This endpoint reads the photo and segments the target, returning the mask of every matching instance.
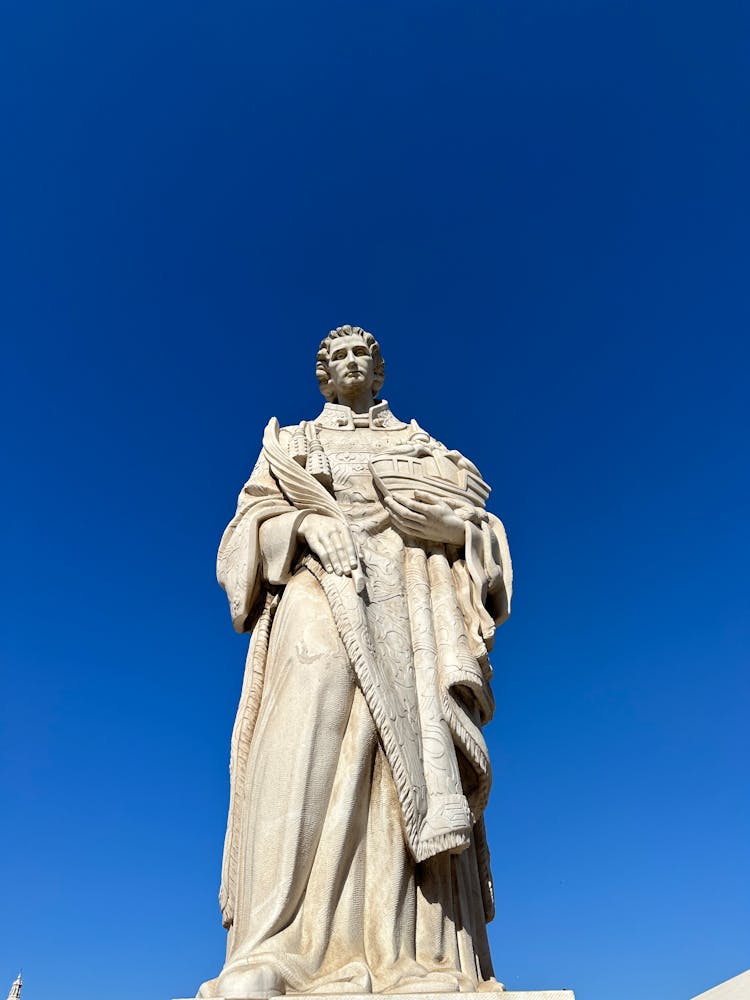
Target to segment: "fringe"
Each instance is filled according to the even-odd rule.
[[[480,728],[472,720],[467,710],[456,697],[454,690],[464,688],[478,706],[488,708],[488,688],[476,659],[470,652],[464,621],[456,600],[451,569],[444,554],[435,551],[429,556],[428,567],[435,622],[435,634],[440,638],[437,644],[438,674],[442,710],[453,735],[454,741],[473,766],[478,779],[477,790],[472,794],[470,804],[475,816],[479,816],[487,805],[491,783],[491,770],[488,751]]]
[[[264,606],[252,636],[238,712],[232,735],[230,759],[230,801],[222,868],[222,880],[219,893],[219,900],[224,928],[229,928],[233,923],[235,911],[241,818],[241,808],[250,749],[261,700],[271,627],[279,600],[278,596],[267,592]]]
[[[449,837],[440,838],[440,845],[420,840],[420,828],[426,814],[426,788],[414,785],[404,754],[404,749],[397,738],[383,704],[382,692],[373,676],[372,663],[376,655],[373,648],[363,649],[356,636],[360,634],[370,637],[361,599],[356,595],[352,581],[347,578],[339,578],[326,573],[314,559],[306,560],[306,565],[320,583],[328,600],[335,623],[343,642],[364,697],[380,735],[400,800],[406,842],[416,862],[423,861],[435,854],[454,846]],[[341,585],[351,587],[351,597],[357,602],[359,622],[352,622],[339,589]]]

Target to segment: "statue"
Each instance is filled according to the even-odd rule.
[[[228,936],[226,964],[218,977],[203,984],[199,998],[267,998],[286,993],[439,993],[502,989],[494,978],[485,929],[495,907],[483,817],[492,778],[482,727],[493,715],[489,659],[496,627],[510,614],[511,566],[504,526],[484,508],[490,490],[471,461],[432,438],[415,421],[402,422],[378,396],[385,375],[378,341],[358,326],[334,329],[319,347],[316,372],[326,403],[318,417],[286,428],[271,419],[264,434],[262,451],[219,546],[218,579],[228,596],[234,628],[252,635],[231,746],[230,801],[219,902]]]

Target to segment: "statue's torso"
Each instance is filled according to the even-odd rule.
[[[375,507],[384,510],[375,487],[369,462],[373,457],[410,441],[411,427],[401,430],[379,432],[363,428],[338,432],[323,429],[317,433],[328,458],[333,478],[333,491],[337,501],[350,518],[358,521],[375,513]]]
[[[333,481],[333,494],[352,527],[368,534],[378,533],[387,527],[389,518],[374,483],[370,463],[372,458],[417,439],[427,441],[430,437],[413,422],[408,424],[401,421],[390,411],[387,402],[382,402],[363,415],[353,414],[348,407],[329,403],[312,423],[318,440],[327,458]]]

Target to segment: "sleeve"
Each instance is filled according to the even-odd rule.
[[[217,558],[217,580],[227,595],[234,629],[239,632],[251,631],[259,612],[264,584],[282,585],[288,582],[297,549],[297,530],[306,513],[293,507],[283,495],[271,473],[267,462],[262,453],[249,479],[239,495],[236,513],[222,535]]]
[[[492,650],[496,628],[509,618],[512,593],[512,566],[506,533],[502,522],[493,515],[485,513],[480,524],[467,521],[464,550],[453,565],[453,573],[460,604],[475,654],[480,656]]]
[[[478,608],[483,608],[493,621],[492,631],[509,617],[512,597],[512,565],[506,531],[501,520],[484,509],[484,504],[474,503],[471,513],[466,507],[464,554],[464,559],[472,590],[472,603]],[[489,486],[484,483],[478,468],[458,451],[446,449],[441,443],[431,439],[432,443],[441,450],[443,459],[449,459],[476,479],[475,483],[489,494]]]

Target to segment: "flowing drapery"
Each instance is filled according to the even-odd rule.
[[[293,992],[342,989],[382,992],[427,976],[442,976],[468,990],[492,976],[485,927],[494,905],[483,818],[492,776],[482,729],[493,713],[488,655],[496,626],[509,612],[511,570],[504,530],[498,520],[483,515],[481,524],[467,522],[465,547],[456,550],[402,538],[391,528],[367,472],[368,451],[381,446],[371,433],[322,429],[319,434],[332,464],[335,499],[355,538],[368,585],[360,595],[350,578],[327,573],[297,544],[297,531],[305,513],[286,496],[263,454],[239,497],[237,513],[222,537],[217,572],[228,597],[236,630],[253,632],[232,743],[230,807],[222,873],[221,906],[229,937],[226,969],[253,963],[273,965]],[[415,430],[402,424],[388,433],[387,445],[409,440]],[[288,446],[295,428],[282,431],[280,444]]]

